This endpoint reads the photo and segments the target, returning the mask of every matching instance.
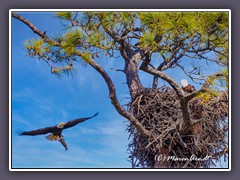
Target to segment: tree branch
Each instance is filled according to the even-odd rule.
[[[98,63],[91,59],[87,61],[104,79],[108,87],[109,91],[109,96],[111,100],[111,102],[120,115],[121,115],[129,120],[134,126],[143,136],[148,137],[151,135],[150,131],[146,130],[138,120],[131,114],[125,110],[124,109],[119,102],[116,95],[116,91],[115,86],[112,81],[111,79],[105,71]],[[60,44],[52,40],[45,35],[47,34],[42,33],[37,27],[30,22],[24,18],[14,13],[12,13],[12,16],[17,19],[21,21],[27,25],[32,31],[38,35],[47,42],[55,42],[56,47],[57,46],[60,46]],[[76,50],[75,53],[78,56],[84,59],[83,54],[82,52]]]
[[[127,58],[133,51],[129,44],[126,41],[127,38],[125,37],[120,36],[119,34],[112,29],[111,29],[108,27],[106,27],[102,25],[105,31],[113,40],[117,42],[121,45],[120,52],[123,57],[124,57],[125,61],[126,61],[130,60]],[[101,23],[102,20],[99,17]],[[125,53],[124,51],[125,49]]]
[[[203,88],[198,91],[196,91],[192,93],[185,97],[186,102],[188,102],[195,97],[201,93],[207,92],[208,91],[204,88]]]
[[[203,84],[196,81],[197,80],[201,81],[205,80],[203,77],[199,76],[200,77],[195,77],[192,75],[190,74],[194,74],[190,72],[188,72],[186,71],[183,66],[178,63],[176,63],[177,66],[181,68],[184,73],[194,82],[198,84]],[[195,70],[196,69],[192,70],[192,72]]]
[[[204,81],[206,81],[203,85],[201,89],[192,93],[185,97],[186,102],[188,102],[195,97],[201,93],[204,93],[208,91],[209,85],[208,79],[214,77],[214,78],[219,77],[223,77],[225,76],[224,73],[220,72],[216,72],[218,73],[215,73],[211,75],[209,75],[207,80]]]
[[[140,67],[140,69],[148,73],[161,78],[162,79],[168,82],[170,86],[174,89],[180,99],[183,99],[184,97],[184,93],[182,89],[178,84],[178,83],[175,82],[174,79],[173,79],[166,74],[160,71],[147,67],[149,66],[145,66],[146,64],[146,62],[143,62]]]
[[[54,45],[59,45],[61,44],[57,42],[55,41],[54,41],[47,36],[44,32],[40,31],[36,26],[29,21],[23,17],[17,14],[12,12],[12,17],[13,17],[18,20],[22,22],[28,26],[33,32],[42,38],[45,42],[49,42],[53,43],[53,42],[56,44]]]
[[[181,126],[180,133],[185,133],[192,125],[192,121],[191,121],[188,109],[188,102],[182,89],[173,79],[166,74],[162,72],[148,67],[148,65],[150,62],[150,60],[147,60],[141,64],[140,69],[148,73],[161,78],[162,79],[168,82],[170,86],[174,89],[176,93],[179,98],[181,111],[182,111],[183,121],[184,124]]]
[[[42,38],[44,39],[48,39],[47,35],[42,32],[35,26],[31,23],[31,22],[15,13],[12,13],[12,17],[13,17],[21,21],[29,27],[31,28],[34,33],[38,35]]]
[[[116,90],[114,85],[111,79],[102,67],[96,62],[92,60],[90,60],[89,63],[97,72],[99,72],[104,79],[108,87],[109,91],[109,96],[111,100],[111,102],[114,106],[116,110],[117,110],[119,114],[128,119],[134,126],[143,136],[148,137],[151,135],[150,132],[151,131],[146,130],[142,125],[133,115],[129,113],[125,110],[124,109],[119,102],[116,95]]]
[[[124,74],[124,70],[120,69],[112,68],[109,69],[119,72],[123,72]]]
[[[158,85],[158,76],[154,76],[152,86],[153,89],[157,89]]]

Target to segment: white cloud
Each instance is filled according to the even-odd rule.
[[[33,125],[31,123],[20,115],[16,113],[13,113],[12,111],[12,122],[15,123],[19,123],[23,125],[31,127]]]

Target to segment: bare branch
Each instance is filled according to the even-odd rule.
[[[36,29],[36,25],[35,27],[31,22],[15,13],[12,13],[12,17],[13,17],[21,21],[32,29],[33,32],[41,37],[41,38],[46,39],[48,38],[46,34],[42,32],[37,28]]]
[[[199,80],[202,81],[206,79],[200,76],[198,77],[194,77],[191,75],[192,73],[191,74],[185,70],[183,66],[177,63],[176,64],[177,66],[181,68],[184,73],[194,82],[198,84],[203,84],[198,82],[195,80]]]
[[[123,72],[124,74],[124,70],[120,69],[112,68],[109,69],[114,70],[119,72]]]
[[[12,17],[13,17],[18,20],[22,22],[28,26],[34,33],[38,35],[46,42],[53,42],[57,45],[61,45],[59,43],[54,41],[48,37],[45,33],[41,31],[33,24],[29,21],[23,17],[15,13],[12,13]]]
[[[114,41],[118,42],[121,46],[120,50],[121,54],[127,62],[129,60],[128,55],[130,55],[133,51],[131,47],[126,41],[127,37],[122,37],[116,32],[112,29],[111,29],[108,27],[103,26],[103,27],[106,32]],[[100,21],[101,23],[101,18]]]
[[[111,79],[102,67],[96,62],[92,60],[90,60],[89,63],[97,72],[99,72],[104,79],[108,87],[109,91],[109,96],[111,100],[111,102],[114,106],[118,112],[120,114],[124,117],[128,119],[134,126],[143,136],[148,137],[151,135],[149,131],[145,129],[142,125],[133,115],[129,113],[125,110],[124,109],[119,102],[116,95],[116,91],[115,86],[112,81]]]
[[[154,76],[153,81],[152,87],[153,89],[157,89],[158,85],[158,77],[156,76]]]
[[[136,31],[141,32],[143,31],[143,28],[133,28],[132,30],[136,32]]]
[[[160,71],[150,68],[147,66],[146,65],[148,64],[147,61],[145,61],[141,64],[140,69],[148,73],[161,78],[162,79],[168,82],[171,87],[175,90],[179,98],[182,99],[184,98],[184,93],[182,89],[178,84],[178,83],[174,82],[176,81],[170,77],[166,74]]]

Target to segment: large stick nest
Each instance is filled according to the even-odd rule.
[[[206,168],[213,167],[217,161],[220,161],[220,157],[224,156],[224,159],[227,159],[228,151],[228,139],[227,135],[228,129],[228,96],[226,92],[220,92],[217,96],[213,96],[208,101],[204,101],[202,97],[196,97],[191,100],[188,105],[191,120],[201,120],[201,121],[192,126],[188,132],[184,134],[180,134],[180,128],[183,121],[179,100],[174,90],[166,86],[162,86],[159,90],[146,89],[139,94],[129,105],[129,111],[143,124],[145,128],[151,132],[152,136],[147,138],[143,136],[130,124],[127,129],[130,133],[131,141],[128,146],[128,149],[130,154],[129,159],[132,164],[132,167],[153,168],[171,167],[172,168]],[[201,159],[190,159],[194,156]],[[169,159],[163,160],[164,157]]]

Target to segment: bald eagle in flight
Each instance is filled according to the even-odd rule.
[[[68,150],[67,145],[63,137],[62,132],[65,129],[70,128],[78,124],[94,117],[98,115],[98,113],[97,113],[93,115],[93,116],[85,118],[80,118],[66,122],[62,122],[59,124],[54,126],[42,128],[30,131],[19,132],[19,135],[26,135],[33,136],[46,134],[50,133],[49,135],[45,136],[45,138],[51,141],[55,141],[57,140],[64,146],[65,150]]]
[[[182,89],[185,90],[183,91],[187,93],[191,93],[195,91],[196,91],[195,87],[189,84],[188,83],[186,79],[182,79],[181,81]]]

